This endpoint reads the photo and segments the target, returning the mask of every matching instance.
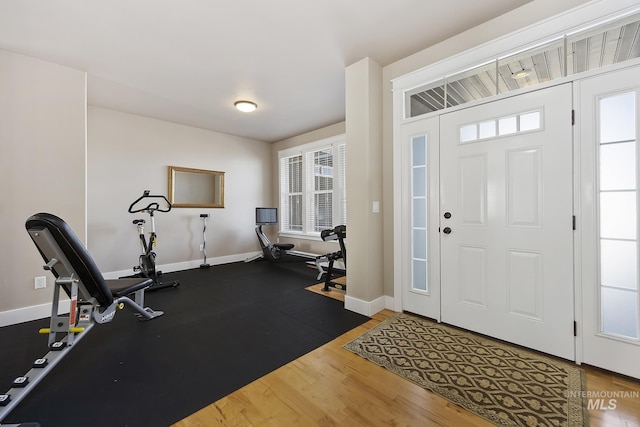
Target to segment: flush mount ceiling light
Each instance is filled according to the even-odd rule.
[[[257,104],[253,102],[244,100],[239,100],[241,101],[236,101],[234,104],[235,108],[243,112],[252,112],[257,109]]]
[[[522,79],[530,75],[532,71],[533,70],[526,68],[528,69],[523,68],[523,69],[514,73],[513,72],[511,77],[514,79]]]

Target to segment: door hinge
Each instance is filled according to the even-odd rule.
[[[572,109],[571,114],[571,125],[575,125],[575,110]]]
[[[576,337],[577,335],[577,323],[575,320],[573,323],[573,336]]]
[[[572,220],[572,228],[575,232],[576,228],[576,217],[577,216],[573,215]]]

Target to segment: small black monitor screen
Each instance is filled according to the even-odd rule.
[[[256,225],[266,225],[277,224],[278,221],[277,216],[277,208],[256,208]]]

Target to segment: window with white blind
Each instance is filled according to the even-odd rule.
[[[345,135],[330,138],[284,150],[279,152],[280,201],[280,232],[315,236],[323,230],[333,228],[338,225],[346,224],[346,154]]]

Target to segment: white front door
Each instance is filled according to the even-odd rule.
[[[577,111],[580,147],[580,212],[578,219],[581,241],[582,262],[578,270],[582,277],[582,322],[580,329],[582,336],[582,360],[586,363],[640,379],[640,334],[638,278],[638,201],[637,192],[640,185],[638,169],[638,135],[640,127],[640,66],[582,80],[578,84],[579,107]]]
[[[572,91],[570,83],[442,115],[440,125],[441,318],[444,322],[571,360],[575,360],[574,329],[572,134]]]
[[[435,319],[440,321],[439,237],[438,233],[439,143],[438,116],[413,122],[402,127],[402,153],[403,189],[402,199],[411,201],[407,209],[401,212],[403,224],[408,224],[400,232],[408,234],[402,239],[403,243],[399,260],[402,264],[401,269],[403,273],[403,310]]]

